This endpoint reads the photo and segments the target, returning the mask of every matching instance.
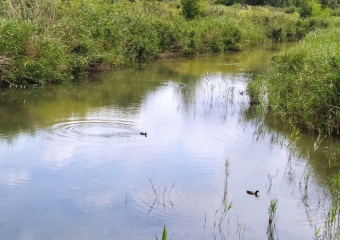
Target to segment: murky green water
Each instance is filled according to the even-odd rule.
[[[272,127],[268,120],[262,121],[254,117],[249,108],[248,99],[244,91],[252,73],[266,72],[271,56],[276,52],[267,48],[240,53],[197,57],[193,59],[177,60],[145,66],[140,68],[96,75],[93,80],[65,86],[23,89],[1,89],[0,105],[0,239],[155,239],[155,234],[160,238],[164,225],[168,226],[168,236],[172,239],[313,239],[316,224],[320,227],[325,220],[329,203],[327,160],[322,150],[312,151],[315,137],[304,135],[290,152],[286,149],[290,132]],[[272,226],[268,226],[268,206],[273,198],[278,198],[277,218]],[[307,191],[305,187],[305,170],[307,162],[307,149],[313,162]],[[246,194],[246,190],[260,190],[259,198]],[[227,213],[223,213],[225,207],[231,203],[232,207]],[[231,165],[226,169],[226,159]],[[147,131],[147,137],[139,134]]]

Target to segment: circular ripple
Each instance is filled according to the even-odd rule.
[[[123,139],[128,140],[140,134],[132,122],[122,121],[107,121],[99,120],[95,121],[91,120],[92,121],[73,121],[61,123],[54,125],[52,129],[58,135],[63,137],[72,138],[84,138],[88,137],[95,138],[104,138]]]

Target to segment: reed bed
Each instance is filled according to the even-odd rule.
[[[285,123],[306,129],[310,131],[328,135],[340,134],[340,37],[340,30],[337,26],[337,23],[333,22],[333,27],[325,29],[318,29],[308,34],[305,39],[294,47],[283,52],[276,57],[273,62],[273,66],[268,73],[268,75],[257,78],[249,84],[248,91],[253,101],[262,102],[269,110],[269,114],[273,115],[278,119]]]

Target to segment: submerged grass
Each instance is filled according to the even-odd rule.
[[[318,27],[325,28],[333,24],[330,20],[311,18],[302,19],[298,14],[286,14],[273,8],[255,7],[244,10],[239,4],[230,7],[211,5],[204,3],[199,10],[199,14],[190,20],[186,17],[179,1],[163,2],[156,1],[98,0],[68,0],[64,1],[56,0],[47,1],[41,0],[7,0],[1,1],[0,24],[0,84],[20,84],[33,83],[42,84],[46,82],[67,82],[90,71],[97,71],[162,57],[173,57],[205,52],[237,51],[270,41],[281,42],[298,41],[311,31]]]
[[[340,237],[340,216],[339,212],[340,200],[340,174],[334,174],[330,181],[331,189],[331,194],[332,200],[330,208],[329,208],[326,220],[324,226],[317,229],[317,226],[315,226],[315,239],[339,239]]]

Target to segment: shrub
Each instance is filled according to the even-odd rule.
[[[302,0],[301,3],[300,7],[300,11],[299,12],[301,17],[303,18],[308,17],[312,15],[312,2],[309,0]]]
[[[294,13],[295,11],[295,7],[291,6],[292,7],[289,7],[285,9],[285,13],[290,14]]]
[[[195,18],[196,17],[201,16],[204,14],[206,7],[207,7],[205,2],[202,0],[181,0],[181,4],[183,15],[185,18],[190,20]]]

